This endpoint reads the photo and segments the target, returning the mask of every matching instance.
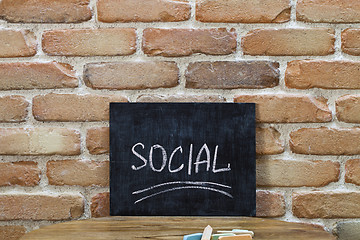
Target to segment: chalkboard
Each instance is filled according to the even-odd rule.
[[[110,103],[110,215],[153,216],[254,216],[256,207],[255,152],[255,104],[249,103]]]

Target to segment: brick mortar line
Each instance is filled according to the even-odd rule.
[[[96,7],[97,0],[90,0],[89,5],[89,6],[91,9],[92,13],[92,17],[90,21],[94,23],[98,22],[97,21],[97,5]]]
[[[343,155],[306,155],[298,154],[292,153],[294,154],[285,154],[263,155],[258,155],[257,158],[259,160],[286,160],[293,161],[298,159],[301,160],[311,160],[330,161],[335,162],[344,163],[349,160],[354,159],[359,159],[360,155],[351,155],[347,156]],[[80,155],[74,156],[62,156],[58,155],[44,156],[45,155],[39,156],[35,156],[17,155],[11,156],[13,155],[1,155],[0,159],[3,162],[11,162],[30,161],[34,161],[36,162],[42,160],[46,161],[51,160],[57,161],[68,160],[81,160]],[[97,155],[93,155],[89,154],[87,158],[82,160],[90,160],[98,162],[109,161],[108,154]]]
[[[11,186],[6,186],[0,187],[1,191],[0,195],[22,194],[45,195],[53,196],[55,195],[59,195],[59,193],[68,194],[73,195],[71,194],[76,193],[81,194],[87,190],[91,190],[93,192],[108,190],[109,186],[101,187],[103,186],[91,186],[69,185],[52,185],[48,184],[46,177],[46,181],[43,185],[38,185],[33,187],[17,186],[14,188],[15,185]],[[343,184],[339,184],[339,182],[332,182],[325,186],[315,187],[317,186],[298,186],[294,187],[290,186],[257,186],[257,190],[281,191],[290,190],[296,192],[310,191],[317,190],[315,191],[343,192],[354,191],[360,193],[360,187],[354,184],[349,183]],[[47,163],[45,161],[44,165]]]
[[[291,11],[290,16],[290,21],[292,22],[296,22],[296,12],[297,0],[290,0]]]
[[[283,23],[227,23],[203,22],[193,19],[177,22],[121,22],[105,23],[94,19],[94,16],[91,20],[79,23],[18,23],[0,22],[2,29],[8,29],[21,30],[19,29],[30,30],[37,29],[45,31],[50,30],[75,29],[80,29],[84,28],[88,29],[109,28],[160,28],[167,28],[171,29],[182,28],[194,28],[198,29],[215,28],[225,28],[229,29],[235,27],[239,27],[245,30],[258,29],[263,28],[267,29],[278,28],[334,28],[332,29],[340,28],[344,29],[349,28],[359,28],[360,23],[343,23],[309,22],[291,20]]]
[[[297,218],[293,216],[292,209],[292,191],[291,189],[287,189],[282,193],[284,193],[285,209],[285,215],[283,217],[279,217],[281,218],[281,220],[289,221],[293,221]]]
[[[191,10],[190,9],[191,13],[189,21],[197,21],[195,20],[196,12],[196,0],[188,0],[189,4],[190,2]]]
[[[269,127],[282,128],[287,127],[290,131],[294,131],[298,130],[302,128],[315,128],[324,127],[344,129],[349,128],[359,128],[360,126],[358,123],[354,123],[338,122],[332,121],[330,122],[318,122],[308,123],[304,122],[296,123],[257,123],[257,127]],[[99,121],[87,122],[83,121],[81,122],[71,121],[67,122],[63,121],[47,121],[43,122],[39,121],[35,120],[31,122],[34,127],[39,127],[43,126],[45,128],[70,128],[75,130],[79,130],[82,126],[82,125],[86,125],[86,128],[101,127],[108,127],[109,125],[108,121]],[[23,122],[19,123],[0,123],[0,128],[22,128],[31,127],[28,122]],[[204,95],[213,95],[211,94],[201,94]],[[30,110],[29,115],[32,114]]]

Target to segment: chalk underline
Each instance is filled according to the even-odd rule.
[[[189,181],[176,181],[172,182],[168,182],[155,185],[148,188],[147,188],[140,190],[135,191],[131,194],[134,194],[132,195],[142,193],[162,186],[164,186],[178,184],[198,185],[213,185],[222,187],[231,189],[231,187],[227,185],[211,182]]]
[[[134,202],[134,204],[136,204],[142,201],[155,196],[161,194],[168,192],[184,189],[199,189],[212,191],[217,192],[221,194],[225,195],[231,198],[233,198],[234,197],[230,194],[224,191],[213,188],[208,187],[196,186],[185,186],[183,187],[178,187],[165,190],[146,196]]]

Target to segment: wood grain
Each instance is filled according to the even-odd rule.
[[[318,227],[315,227],[309,224],[284,222],[276,220],[258,218],[238,217],[108,217],[106,218],[100,218],[67,222],[44,227],[26,234],[21,240],[67,240],[71,239],[84,240],[123,240],[135,239],[138,240],[144,239],[169,240],[182,240],[184,235],[193,233],[202,232],[207,225],[211,225],[214,229],[214,233],[219,230],[247,229],[255,232],[254,240],[308,240],[312,239],[321,240],[335,240],[335,237]]]

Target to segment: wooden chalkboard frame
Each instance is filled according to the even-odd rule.
[[[110,214],[128,216],[255,216],[256,208],[255,137],[255,104],[251,103],[110,103]]]

